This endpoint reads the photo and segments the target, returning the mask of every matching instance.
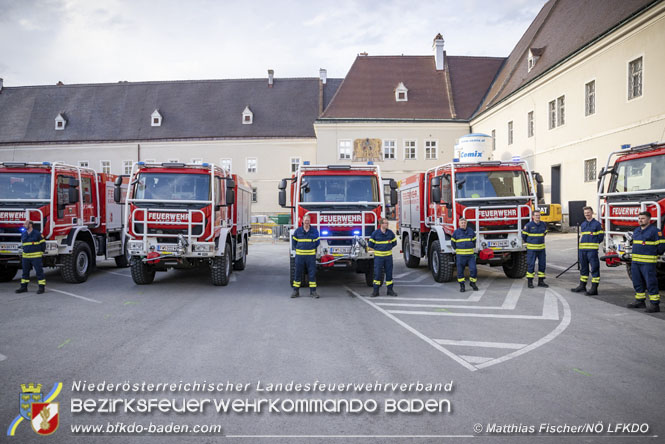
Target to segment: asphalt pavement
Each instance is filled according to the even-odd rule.
[[[634,295],[624,267],[610,269],[601,264],[600,296],[592,297],[569,292],[579,279],[575,267],[557,279],[556,275],[576,261],[575,234],[551,233],[547,239],[549,289],[526,289],[526,281],[507,279],[500,268],[479,267],[479,291],[460,293],[456,282],[441,284],[434,282],[424,260],[418,269],[407,269],[396,247],[394,279],[398,297],[371,297],[362,275],[339,269],[318,273],[319,300],[305,296],[290,300],[288,244],[254,238],[245,271],[234,271],[228,287],[212,287],[206,270],[159,272],[153,285],[135,286],[127,269],[116,268],[112,262],[102,262],[86,282],[78,285],[64,283],[55,269],[47,272],[47,294],[37,296],[34,282],[28,294],[14,294],[18,281],[0,284],[0,422],[5,432],[18,414],[21,384],[42,383],[44,397],[57,382],[62,382],[59,429],[47,439],[35,434],[26,420],[17,426],[13,437],[1,435],[0,442],[278,442],[354,442],[389,443],[458,442],[493,443],[538,442],[663,442],[665,315],[624,308]],[[164,398],[314,399],[319,398],[377,400],[377,412],[301,413],[275,412],[219,413],[210,408],[202,413],[72,413],[72,398],[134,398],[153,397]],[[189,393],[163,391],[156,393],[83,393],[72,390],[75,381],[118,383],[172,383],[203,382],[249,384],[249,390]],[[73,424],[138,423],[220,424],[222,433],[138,436],[131,434],[73,433]],[[322,384],[379,383],[389,388],[372,392],[258,392],[259,380],[262,388],[271,383]],[[448,401],[451,409],[434,413],[384,412],[385,401],[391,399]],[[453,384],[451,391],[425,392],[391,390],[389,383]],[[617,423],[647,425],[647,431],[636,433],[611,431]],[[602,424],[603,433],[569,431],[571,426]],[[555,427],[539,434],[540,427]]]

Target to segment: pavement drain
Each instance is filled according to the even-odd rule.
[[[66,339],[64,342],[57,346],[59,347],[56,348],[60,349],[63,348],[63,347],[71,342],[71,339]]]
[[[574,371],[585,376],[591,376],[590,374],[582,370],[575,368],[573,368]]]

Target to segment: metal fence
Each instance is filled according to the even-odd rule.
[[[288,241],[289,235],[290,225],[277,224],[273,222],[266,223],[252,223],[252,236],[264,236],[267,238],[269,237],[275,240],[279,239],[283,240]]]

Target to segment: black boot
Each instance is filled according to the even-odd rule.
[[[651,313],[660,312],[659,303],[655,303],[651,302],[652,303],[646,304],[646,311],[647,313]]]
[[[478,291],[478,288],[475,282],[470,282],[470,284],[471,288],[475,291]]]
[[[371,296],[372,297],[378,297],[379,295],[379,291],[378,287],[374,287],[373,292]]]
[[[394,292],[393,288],[391,287],[389,287],[387,291],[387,295],[389,296],[393,296],[394,297],[398,296],[398,294]]]
[[[45,286],[43,285],[39,285],[39,287],[37,293],[37,294],[41,294],[45,293]]]
[[[28,285],[21,285],[19,289],[15,290],[15,293],[24,293],[28,291],[27,286]]]
[[[579,286],[570,290],[571,291],[576,293],[585,292],[586,290],[587,282],[580,281]]]
[[[464,282],[460,282],[460,292],[464,292],[466,291],[465,288],[465,284]]]
[[[592,296],[594,295],[598,295],[598,291],[597,291],[599,283],[592,283],[590,289],[586,291],[586,295]]]
[[[533,282],[533,278],[527,278],[528,284],[528,288],[534,288]]]
[[[310,296],[313,298],[319,298],[319,296],[316,290],[317,289],[312,289],[314,290],[310,290]]]
[[[537,286],[540,287],[548,288],[549,286],[549,285],[545,283],[545,278],[540,278],[539,277]]]
[[[636,300],[632,302],[627,304],[627,308],[631,308],[633,309],[638,308],[642,308],[646,307],[645,299],[644,301],[643,299],[637,300],[636,298]]]
[[[294,288],[292,293],[290,297],[292,298],[296,298],[299,297],[299,290],[298,288]]]

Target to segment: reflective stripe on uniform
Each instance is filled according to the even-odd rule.
[[[540,272],[540,270],[538,273],[538,277],[541,278],[545,278],[546,276],[544,272]]]
[[[636,293],[635,296],[636,299],[639,300],[644,300],[646,297],[645,293]]]
[[[317,286],[316,282],[309,282],[309,287],[312,288],[316,288]]]
[[[384,251],[374,250],[374,255],[380,257],[392,256],[392,251]]]
[[[522,231],[522,235],[523,234],[527,236],[538,237],[544,237],[546,233],[531,233],[524,231]]]
[[[293,286],[297,288],[299,288],[301,286],[301,282],[299,281],[293,281]]]
[[[318,237],[314,239],[299,238],[293,237],[293,239],[297,242],[314,242],[320,240],[320,237]]]
[[[534,278],[535,276],[536,275],[532,272],[527,272],[526,275],[527,278]]]
[[[458,278],[458,282],[460,282],[460,283],[465,281],[465,278]]]
[[[299,255],[315,255],[316,253],[316,249],[307,249],[309,250],[296,249],[296,254]]]
[[[43,252],[39,251],[41,252],[25,253],[23,253],[22,256],[24,258],[29,259],[41,257],[43,256]]]
[[[42,285],[42,286],[46,284],[46,280],[45,279],[43,280],[38,280],[38,285]]]
[[[594,283],[599,283],[600,279],[600,277],[592,277],[591,282]]]
[[[660,301],[660,296],[659,294],[655,294],[653,295],[649,295],[650,302],[651,301]]]
[[[29,279],[21,279],[21,284],[25,284],[29,283]]]
[[[34,242],[28,242],[22,243],[23,246],[36,245],[46,242],[45,241],[43,238],[42,240]]]
[[[477,237],[475,236],[472,238],[467,238],[459,239],[451,238],[452,241],[457,242],[463,242],[467,241],[471,242],[476,240]]]
[[[601,230],[594,232],[588,231],[580,232],[580,235],[595,235],[604,234],[604,231],[602,230]]]
[[[631,259],[635,262],[644,263],[657,263],[658,256],[656,255],[649,255],[633,254]]]
[[[389,286],[389,285],[393,285],[393,281],[392,280],[390,281],[386,281],[386,285]]]
[[[470,277],[470,282],[476,282],[477,280],[478,279],[474,277]]]
[[[473,255],[474,253],[474,249],[470,248],[472,249],[459,249],[455,250],[456,254],[461,255]]]
[[[580,278],[581,281],[586,283],[588,280],[588,275],[581,275]]]
[[[373,284],[375,285],[379,285],[380,286],[382,282],[377,280],[373,280]]]
[[[540,244],[526,243],[527,249],[534,250],[543,250],[545,249],[545,245],[544,243]]]
[[[579,249],[586,249],[597,250],[599,246],[599,243],[580,243],[579,245]]]

